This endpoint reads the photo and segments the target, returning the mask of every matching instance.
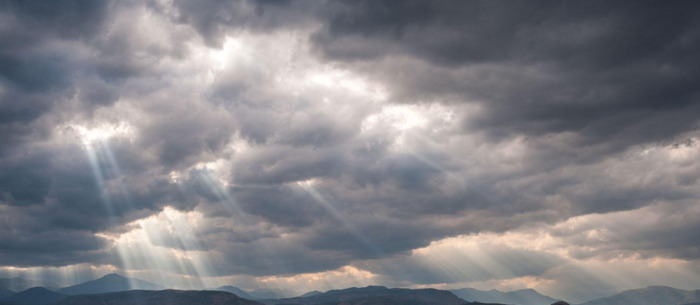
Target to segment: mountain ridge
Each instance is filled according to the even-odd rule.
[[[260,303],[252,300],[241,298],[230,292],[205,290],[198,291],[194,290],[176,290],[168,289],[166,290],[153,291],[145,290],[135,290],[105,293],[70,296],[54,304],[55,305],[92,305],[96,304],[109,305],[131,305],[135,304],[162,305],[263,305]]]
[[[340,304],[347,305],[364,305],[385,304],[390,305],[397,304],[426,305],[462,305],[468,303],[451,292],[444,290],[439,290],[430,288],[426,289],[389,288],[381,286],[368,286],[361,288],[353,287],[344,289],[327,291],[327,292],[306,297],[296,297],[262,301],[267,305],[289,305],[293,304],[316,305],[336,305]]]
[[[612,296],[603,298],[596,299],[579,304],[580,305],[626,305],[630,304],[641,305],[676,305],[697,303],[700,302],[700,290],[684,290],[666,286],[649,286],[645,288],[626,290]]]
[[[229,285],[224,285],[226,286],[221,286],[217,288],[211,289],[212,290],[219,291],[223,291],[232,293],[242,298],[251,299],[256,299],[255,297],[251,295],[246,291],[238,287],[233,286]]]
[[[61,300],[67,297],[66,295],[52,291],[43,287],[34,287],[17,293],[5,298],[1,300],[3,303],[21,305],[45,305],[52,304]]]
[[[132,278],[128,278],[115,273],[112,273],[97,279],[58,289],[57,292],[68,295],[94,294],[133,290],[137,289],[144,290],[165,290],[165,287],[143,280]]]
[[[448,290],[466,301],[472,301],[487,303],[501,303],[508,304],[531,305],[551,304],[559,300],[542,294],[533,289],[524,289],[506,292],[504,292],[494,289],[486,291],[470,288],[463,288],[459,289]]]

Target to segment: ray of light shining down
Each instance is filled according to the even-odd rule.
[[[217,197],[219,202],[223,203],[225,208],[228,209],[232,216],[229,221],[237,222],[243,225],[250,226],[257,226],[261,220],[246,213],[231,193],[225,183],[215,177],[213,171],[206,164],[198,166],[190,172],[194,174],[197,181],[203,182],[204,186],[208,188]],[[265,239],[261,239],[252,244],[251,251],[255,251],[257,256],[264,258],[272,265],[273,264],[279,268],[281,274],[290,273],[285,261],[278,256],[276,251],[270,247]]]
[[[384,252],[378,247],[350,221],[330,202],[320,193],[315,189],[314,184],[315,180],[309,180],[297,182],[298,187],[299,186],[306,192],[327,212],[343,225],[342,226],[366,247],[377,257],[382,257]]]
[[[212,273],[212,267],[209,263],[207,256],[198,242],[194,233],[194,228],[190,221],[192,217],[198,218],[202,216],[190,215],[195,212],[179,212],[167,206],[161,213],[135,222],[139,228],[123,234],[116,239],[116,248],[124,258],[129,268],[133,269],[132,273],[140,277],[168,284],[173,287],[177,287],[201,289],[206,288],[208,283],[203,281],[204,277]],[[180,281],[175,281],[170,278],[171,272],[177,277],[184,278]]]
[[[372,252],[375,257],[380,258],[384,256],[383,251],[378,247],[362,232],[350,221],[330,202],[319,192],[318,192],[314,186],[316,179],[311,179],[297,182],[298,186],[312,197],[316,203],[317,203],[328,213],[334,218],[350,233],[368,249]],[[401,274],[396,270],[400,270],[400,267],[390,263],[384,262],[382,267],[386,270],[388,270],[387,274]],[[358,281],[366,281],[366,279],[362,279]]]
[[[205,288],[201,280],[202,276],[211,273],[211,269],[203,255],[189,253],[198,251],[201,247],[191,240],[180,238],[191,231],[183,222],[179,222],[172,217],[174,213],[172,209],[166,208],[162,213],[165,217],[142,220],[135,222],[142,230],[125,234],[114,239],[116,252],[124,268],[123,272],[130,274],[137,274],[141,271],[155,270],[172,271],[184,275],[189,279],[188,287]],[[129,129],[122,124],[114,127],[90,130],[83,127],[78,128],[87,155],[106,210],[111,221],[124,210],[129,211],[133,205],[127,188],[122,179],[121,171],[112,152],[109,142],[110,138],[128,133]],[[171,236],[176,239],[180,250],[163,248],[153,244],[159,244],[164,238],[159,230],[166,226],[171,230]],[[113,192],[108,191],[108,185],[116,185],[120,198],[113,198]],[[158,282],[168,282],[167,277],[157,271],[159,275]],[[120,199],[121,207],[115,204],[115,199]],[[105,169],[109,175],[105,176]]]
[[[118,187],[127,207],[131,205],[128,192],[120,180],[121,178],[120,171],[115,160],[110,147],[107,143],[112,136],[128,134],[130,132],[128,124],[121,124],[116,126],[108,126],[99,128],[89,129],[83,126],[73,126],[78,132],[87,155],[103,204],[108,215],[108,221],[113,223],[118,211],[107,187],[107,181],[102,169],[104,164],[117,180]],[[132,269],[130,262],[129,254],[117,247],[117,251],[120,261],[126,268],[125,273]],[[130,283],[130,286],[135,286]]]

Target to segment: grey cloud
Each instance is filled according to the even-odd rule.
[[[154,115],[154,119],[148,126],[143,126],[145,131],[140,138],[140,145],[149,150],[153,150],[164,166],[180,169],[188,165],[197,164],[196,158],[206,157],[208,155],[218,155],[230,141],[234,131],[232,123],[225,113],[217,113],[209,109],[190,109],[198,107],[193,105],[185,105],[166,110],[166,115]]]
[[[199,1],[179,0],[174,2],[179,13],[173,18],[178,21],[192,25],[202,36],[207,44],[211,46],[221,46],[226,33],[231,30],[241,30],[266,31],[284,28],[293,28],[310,23],[307,10],[314,9],[310,2],[284,1],[260,1],[248,0],[226,1]]]
[[[360,261],[352,264],[359,268],[370,271],[381,276],[381,280],[394,285],[417,284],[432,284],[473,282],[529,276],[541,276],[553,268],[560,266],[566,261],[561,258],[551,254],[496,245],[479,245],[479,247],[461,254],[453,249],[443,250],[438,257],[428,258],[417,256],[401,256],[393,258],[369,261]],[[473,255],[477,252],[490,258],[487,263]]]
[[[5,229],[1,233],[3,241],[3,264],[28,266],[30,261],[39,266],[61,266],[89,261],[97,262],[106,259],[108,243],[93,234],[111,230],[115,227],[160,211],[166,205],[182,209],[193,208],[192,204],[178,195],[177,188],[160,177],[142,176],[144,169],[138,172],[124,168],[130,176],[120,177],[104,155],[96,157],[98,168],[92,168],[85,150],[81,147],[73,145],[46,147],[24,147],[28,152],[22,157],[2,158],[2,182],[0,207],[8,211],[4,216],[13,218],[5,222]],[[106,154],[106,146],[95,146],[96,155]],[[104,180],[99,184],[93,170],[100,170]],[[119,154],[121,163],[130,163],[123,159],[125,154]],[[131,146],[131,150],[139,148]]]
[[[692,233],[700,226],[697,216],[697,212],[689,202],[678,201],[674,203],[661,203],[634,211],[595,216],[589,216],[589,220],[584,218],[581,226],[571,230],[559,227],[552,231],[552,235],[563,239],[566,243],[571,244],[570,255],[581,259],[596,257],[607,259],[618,257],[639,257],[648,258],[661,256],[662,257],[698,261],[700,246]]]
[[[246,158],[241,160],[240,164],[235,165],[235,177],[233,178],[236,183],[247,184],[245,183],[262,184],[268,183],[273,184],[301,181],[317,177],[339,176],[343,160],[343,152],[336,148],[316,150],[308,147],[303,147],[297,149],[289,148],[277,150],[261,151],[257,152],[257,156],[250,159]]]
[[[327,11],[325,27],[313,37],[326,55],[332,58],[373,58],[392,55],[401,52],[426,59],[434,63],[448,66],[478,62],[521,60],[563,60],[568,63],[595,67],[625,64],[629,61],[680,50],[695,31],[692,27],[697,12],[694,6],[669,6],[654,2],[621,2],[614,5],[600,1],[573,4],[565,3],[511,3],[488,1],[478,1],[465,4],[445,1],[411,1],[399,6],[389,1],[356,1],[352,2],[335,2],[325,7]],[[391,48],[375,48],[372,43],[387,43]],[[368,49],[353,56],[353,48],[364,48]],[[654,30],[642,31],[633,30],[652,25]],[[341,43],[343,48],[334,48],[334,43]],[[618,41],[618,37],[626,37],[625,41]],[[346,42],[358,42],[354,46]]]
[[[207,221],[190,236],[153,236],[151,243],[167,248],[207,250],[217,274],[284,275],[330,270],[351,264],[381,274],[384,280],[405,284],[450,282],[458,279],[403,255],[446,237],[486,231],[503,232],[540,223],[554,224],[579,215],[638,210],[660,202],[670,205],[697,200],[698,167],[691,161],[676,161],[698,144],[663,145],[697,137],[697,60],[691,51],[697,49],[696,4],[663,5],[649,2],[534,3],[412,1],[398,5],[386,2],[175,2],[173,8],[154,3],[91,3],[84,7],[55,1],[59,15],[38,20],[53,4],[39,4],[37,13],[20,3],[3,2],[3,15],[15,16],[0,33],[14,43],[0,53],[0,209],[23,223],[7,222],[0,230],[0,265],[55,266],[84,262],[117,264],[117,256],[95,233],[127,233],[126,223],[159,213],[165,206],[202,213]],[[628,242],[612,244],[586,240],[580,231],[559,233],[572,243],[591,244],[601,252],[576,254],[579,258],[623,252],[697,260],[697,244],[689,232],[697,231],[697,215],[690,213],[677,225],[621,230],[614,237]],[[539,276],[559,263],[557,258],[521,250],[494,248],[489,250],[512,274],[493,274],[471,263],[472,280],[505,279],[511,276]],[[124,120],[134,133],[91,144],[99,161],[91,168],[84,145],[66,126],[79,125],[88,128]],[[226,34],[243,42],[224,67],[207,67],[207,51],[220,52]],[[387,88],[387,99],[359,94],[341,86],[355,77]],[[304,83],[306,77],[329,70],[344,71],[327,87]],[[55,258],[47,247],[28,247],[52,238],[72,240]],[[392,274],[390,264],[405,264],[408,271]],[[62,17],[90,15],[81,21],[61,23]],[[393,118],[418,125],[397,129]],[[148,268],[149,257],[139,257],[133,263]],[[293,31],[288,41],[274,32]],[[672,217],[671,208],[652,213]],[[98,185],[94,171],[99,169],[104,181]],[[412,111],[425,121],[410,122]],[[192,265],[176,272],[197,272]],[[197,34],[213,49],[206,49]],[[220,168],[206,168],[212,161]]]
[[[326,58],[346,63],[349,68],[361,70],[389,84],[397,100],[417,102],[427,100],[462,101],[478,105],[482,110],[465,122],[465,128],[484,131],[496,138],[518,135],[541,136],[553,133],[573,132],[582,136],[579,145],[606,143],[622,148],[640,143],[664,140],[696,128],[698,88],[692,80],[697,78],[698,62],[692,54],[699,49],[697,25],[698,7],[690,3],[674,6],[651,2],[621,2],[611,5],[601,2],[571,3],[508,3],[488,1],[464,3],[433,1],[413,1],[400,6],[380,1],[336,2],[329,6],[325,26],[313,36],[315,45]]]
[[[3,34],[15,39],[7,40],[16,43],[26,43],[31,40],[36,41],[42,38],[50,38],[57,37],[65,39],[89,39],[101,31],[101,27],[108,9],[109,1],[62,0],[58,1],[2,1],[0,5],[7,14],[12,18],[12,22],[22,22],[24,27],[16,27],[12,29],[24,31],[21,35],[6,32]]]
[[[0,117],[3,123],[14,120],[31,121],[50,110],[55,100],[71,94],[71,81],[75,78],[74,62],[69,54],[54,50],[43,51],[42,48],[53,40],[64,39],[89,39],[99,32],[105,15],[107,2],[101,1],[3,1],[0,5],[3,9],[4,26],[0,30],[0,35],[6,43],[0,55],[0,79],[4,88],[2,96],[2,105]]]

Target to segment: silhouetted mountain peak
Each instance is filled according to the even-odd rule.
[[[125,277],[116,273],[108,274],[98,279],[59,289],[58,292],[70,295],[85,294],[92,294],[123,291],[138,289],[149,290],[162,290],[166,288],[164,287],[153,283],[138,279]]]
[[[310,291],[301,295],[300,297],[308,297],[318,295],[323,293],[323,292],[316,290],[312,290],[314,291]]]
[[[116,273],[112,273],[105,275],[99,279],[112,280],[128,280],[128,278]]]
[[[535,305],[550,304],[556,302],[557,300],[541,294],[533,289],[524,289],[508,292],[504,292],[494,289],[487,291],[478,290],[473,288],[462,288],[464,289],[449,290],[459,297],[467,301],[473,302],[492,303],[514,304],[523,305]]]
[[[341,304],[346,305],[377,305],[382,304],[387,305],[402,304],[425,305],[433,305],[437,304],[448,305],[463,305],[465,302],[452,293],[448,291],[433,289],[417,289],[389,288],[381,286],[369,286],[360,288],[355,287],[339,290],[332,290],[325,293],[304,297],[289,298],[276,300],[266,300],[265,303],[269,305],[281,304],[328,305],[337,305]]]
[[[66,297],[66,295],[52,291],[43,287],[34,287],[17,293],[4,299],[3,298],[3,302],[11,304],[24,305],[44,305],[54,303]]]
[[[360,287],[353,287],[344,289],[334,290],[329,291],[328,293],[350,292],[360,292],[358,291],[367,292],[372,292],[385,291],[389,290],[389,288],[382,286],[374,286],[370,285],[372,286]]]
[[[243,298],[250,299],[256,299],[246,291],[240,288],[234,286],[229,285],[223,286],[211,290],[221,291],[225,291],[236,295]]]

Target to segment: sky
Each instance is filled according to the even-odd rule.
[[[373,285],[416,288],[532,289],[575,303],[654,284],[686,289],[700,289],[700,61],[700,3],[693,1],[249,1],[184,0],[108,1],[1,1],[0,9],[0,277],[25,277],[62,287],[115,272],[183,290],[233,285],[246,289],[280,289],[292,295],[316,290]]]

